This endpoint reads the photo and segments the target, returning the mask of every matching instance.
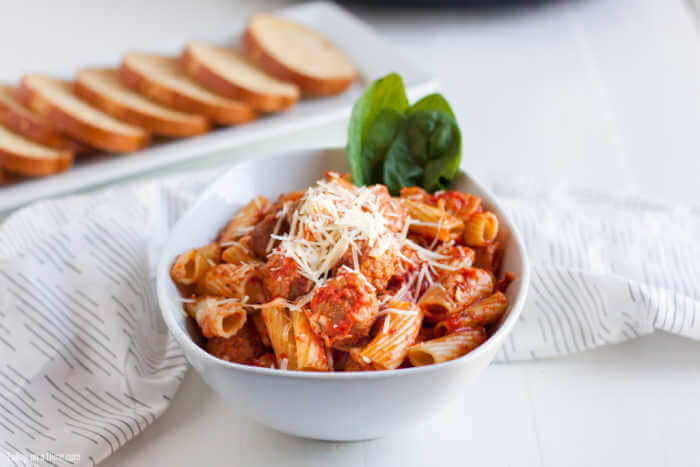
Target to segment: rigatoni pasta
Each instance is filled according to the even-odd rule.
[[[294,309],[290,311],[291,315],[296,346],[297,368],[303,371],[329,371],[329,364],[325,347],[322,341],[312,329],[306,314],[303,310]]]
[[[218,337],[229,338],[236,334],[243,326],[246,322],[247,316],[246,310],[243,304],[230,299],[220,299],[205,296],[197,299],[190,303],[185,303],[185,309],[196,321],[200,327],[205,337]]]
[[[465,330],[439,338],[430,340],[411,346],[408,350],[408,358],[413,366],[421,366],[445,362],[462,356],[477,347],[486,340],[486,331],[482,328],[477,329],[469,329]]]
[[[461,235],[464,229],[464,223],[459,219],[455,217],[443,210],[425,203],[416,201],[406,198],[401,198],[400,203],[412,220],[409,224],[409,231],[422,235],[428,236],[444,242],[455,238]]]
[[[492,213],[488,212],[485,212],[472,215],[466,222],[464,229],[464,243],[471,246],[484,246],[494,241],[497,237],[499,225],[497,217]]]
[[[483,207],[478,197],[449,190],[431,194],[417,187],[403,189],[399,198],[392,197],[383,185],[355,187],[347,176],[328,171],[324,180],[304,191],[284,193],[274,203],[261,196],[250,202],[226,224],[215,242],[185,252],[174,260],[170,275],[181,291],[186,312],[196,321],[206,341],[205,348],[215,356],[235,363],[302,371],[366,371],[389,370],[442,362],[464,355],[482,343],[493,326],[507,311],[508,303],[504,291],[512,276],[497,282],[499,250],[497,217]]]
[[[262,305],[260,310],[267,333],[277,361],[278,368],[292,370],[297,369],[297,358],[296,343],[293,324],[288,310],[283,300],[278,299]]]
[[[386,304],[386,308],[382,310],[385,314],[379,325],[379,330],[370,343],[360,351],[357,358],[376,369],[385,370],[398,368],[405,359],[409,348],[415,341],[422,324],[423,316],[421,309],[414,304],[406,301],[391,300]]]

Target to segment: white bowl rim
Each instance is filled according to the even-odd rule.
[[[509,227],[511,240],[517,245],[522,266],[522,273],[520,277],[521,287],[509,314],[498,330],[481,345],[474,350],[461,357],[445,362],[417,367],[399,369],[352,372],[309,372],[294,370],[284,370],[240,364],[220,359],[210,354],[196,344],[192,338],[183,331],[175,320],[173,311],[181,314],[181,310],[168,311],[174,306],[166,290],[166,280],[170,280],[169,271],[173,259],[166,255],[168,241],[164,244],[157,270],[157,294],[159,307],[167,327],[181,347],[187,347],[200,357],[214,364],[245,372],[274,377],[301,379],[333,380],[391,378],[435,371],[445,368],[462,365],[477,358],[496,344],[498,335],[504,337],[512,330],[523,309],[530,283],[530,269],[528,256],[520,233],[505,209],[501,207],[493,193],[475,178],[460,169],[459,174],[467,178],[476,186],[490,197],[493,204],[498,206],[502,218]],[[274,152],[238,161],[225,172],[210,183],[174,225],[170,232],[177,230],[181,224],[198,205],[212,193],[220,180],[244,165],[282,157],[299,157],[312,153],[321,153],[327,151],[346,150],[339,147],[329,147],[280,152]]]

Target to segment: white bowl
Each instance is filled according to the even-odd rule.
[[[376,438],[413,425],[446,408],[458,397],[463,397],[466,388],[492,360],[516,322],[524,303],[529,281],[529,266],[523,243],[514,225],[489,192],[471,177],[461,171],[451,188],[480,196],[487,207],[499,217],[501,228],[500,239],[505,246],[502,270],[512,272],[516,278],[507,291],[510,307],[494,333],[486,342],[466,356],[441,364],[392,371],[322,373],[286,371],[248,366],[224,361],[209,354],[196,344],[190,335],[177,291],[169,276],[171,264],[179,253],[212,240],[230,217],[255,196],[261,194],[273,199],[281,193],[306,187],[322,177],[325,170],[349,171],[343,149],[301,151],[246,160],[232,168],[212,184],[177,223],[163,251],[157,274],[158,299],[165,322],[194,368],[215,391],[250,417],[274,429],[297,436],[334,441],[351,441]]]

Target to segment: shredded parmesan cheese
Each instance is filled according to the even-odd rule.
[[[389,229],[389,219],[383,214],[376,188],[366,187],[348,188],[338,183],[319,181],[316,185],[308,189],[291,216],[289,233],[282,235],[274,232],[268,245],[274,240],[280,240],[280,247],[272,254],[283,254],[293,259],[302,274],[313,282],[316,288],[325,282],[331,271],[349,250],[352,255],[353,271],[359,273],[359,252],[364,248],[375,248],[374,254],[380,255],[394,246],[398,251],[398,240]],[[369,284],[364,275],[359,275]]]
[[[300,309],[311,301],[315,291],[327,281],[333,269],[343,260],[351,264],[343,264],[342,269],[356,273],[364,283],[374,290],[370,282],[360,271],[360,255],[365,253],[377,259],[390,251],[411,267],[400,289],[392,296],[397,299],[416,302],[422,290],[430,286],[438,276],[438,269],[454,271],[460,269],[445,263],[451,258],[434,251],[435,243],[426,248],[407,238],[410,225],[432,226],[443,229],[443,223],[424,222],[409,217],[399,234],[390,229],[393,219],[402,217],[395,212],[384,212],[382,201],[376,187],[351,187],[331,181],[320,181],[306,190],[299,202],[286,202],[281,210],[276,213],[277,220],[265,250],[272,255],[283,255],[293,260],[301,274],[313,282],[311,291],[287,306],[293,309]],[[289,222],[289,231],[283,234],[279,231],[285,219]],[[411,250],[416,254],[411,258],[401,252],[402,247]],[[277,241],[279,246],[271,251]]]

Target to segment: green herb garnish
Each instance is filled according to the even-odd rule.
[[[350,162],[353,181],[356,185],[385,184],[393,195],[397,195],[403,186],[421,186],[430,192],[447,188],[458,172],[461,156],[461,134],[454,115],[443,95],[433,94],[426,96],[410,106],[407,99],[403,82],[399,74],[390,74],[373,82],[354,105],[349,125],[347,154]]]

